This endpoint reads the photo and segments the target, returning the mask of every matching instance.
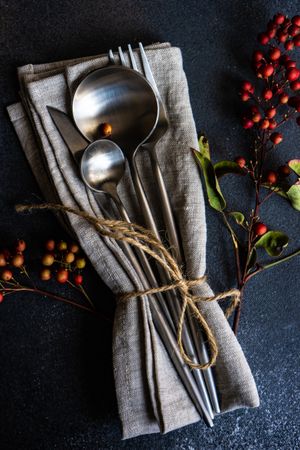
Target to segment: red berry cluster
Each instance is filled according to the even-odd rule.
[[[0,279],[5,282],[10,282],[13,278],[13,269],[16,268],[23,270],[24,266],[24,256],[23,252],[25,251],[26,247],[26,242],[23,240],[18,240],[12,248],[13,249],[4,248],[0,253],[0,266],[1,270],[0,275]],[[3,292],[0,292],[0,302],[2,302],[4,297]]]
[[[54,273],[56,280],[60,283],[66,283],[69,279],[70,273],[76,286],[80,286],[83,281],[83,277],[81,273],[82,269],[86,266],[86,259],[79,254],[79,246],[75,243],[68,243],[62,240],[57,242],[54,240],[48,240],[45,245],[46,252],[42,257],[41,261],[44,267],[40,273],[41,280],[46,281],[50,280]]]
[[[251,99],[253,104],[247,109],[246,113],[243,117],[242,124],[245,129],[255,128],[259,131],[264,132],[272,146],[277,145],[283,140],[282,134],[278,132],[272,132],[295,113],[300,111],[300,95],[294,95],[295,92],[300,90],[300,70],[296,66],[296,61],[292,60],[288,53],[296,47],[300,47],[300,16],[295,16],[291,19],[280,13],[275,15],[268,25],[266,31],[258,35],[259,42],[266,48],[254,52],[252,60],[253,66],[256,76],[264,81],[263,88],[255,89],[251,82],[247,81],[243,82],[241,88],[240,95],[242,102],[247,102]],[[300,126],[300,115],[296,120]],[[282,116],[279,121],[279,116]]]
[[[263,176],[263,181],[269,185],[277,185],[278,182],[283,179],[289,176],[292,172],[291,168],[286,164],[279,166],[277,170],[276,171],[272,170],[266,170]],[[236,164],[238,164],[240,168],[244,169],[246,175],[247,171],[252,177],[253,179],[253,171],[251,166],[243,156],[237,156],[234,160]]]

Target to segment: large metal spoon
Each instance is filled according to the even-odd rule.
[[[125,159],[122,151],[117,144],[109,140],[97,140],[88,146],[84,152],[81,159],[80,166],[82,179],[89,188],[95,192],[103,192],[109,194],[117,207],[122,218],[126,221],[130,223],[129,217],[117,191],[117,186],[123,175],[125,170]],[[182,360],[173,331],[161,313],[160,306],[165,305],[163,297],[159,295],[160,300],[158,306],[156,298],[150,298],[150,307],[154,323],[161,338],[181,379],[194,402],[197,409],[208,425],[213,426],[210,412],[206,409],[206,405],[200,393],[190,370]],[[151,268],[145,255],[142,251],[138,251],[138,256],[147,276],[147,280],[136,257],[130,246],[126,245],[126,252],[133,266],[137,272],[145,289],[150,287],[148,280],[151,282],[152,286],[157,286],[156,280]]]
[[[154,218],[139,175],[136,163],[136,156],[140,147],[149,140],[156,127],[159,114],[159,104],[153,88],[145,78],[137,72],[124,66],[112,66],[93,71],[84,78],[78,86],[74,94],[72,105],[75,123],[84,136],[91,142],[99,138],[99,126],[106,121],[112,126],[112,132],[111,139],[122,148],[128,160],[132,178],[140,206],[148,228],[152,230],[158,239],[160,238]],[[195,369],[193,373],[210,415],[213,419],[213,412],[208,394],[201,371]],[[185,323],[183,329],[183,341],[186,351],[195,363],[197,363],[197,353]],[[180,307],[176,294],[167,292],[168,304],[174,321],[178,322]],[[168,284],[170,280],[160,265],[158,268],[162,282]],[[151,129],[155,118],[155,126]]]

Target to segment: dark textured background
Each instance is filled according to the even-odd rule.
[[[214,430],[209,430],[201,423],[173,432],[166,436],[146,436],[122,442],[114,392],[111,359],[111,326],[69,307],[30,295],[8,297],[0,307],[0,446],[3,450],[102,449],[136,448],[155,449],[299,449],[299,313],[299,274],[300,258],[266,273],[249,283],[239,337],[257,383],[261,401],[260,409],[232,412],[216,419]],[[51,236],[63,238],[64,234],[53,215],[17,216],[12,208],[16,202],[40,199],[40,194],[5,111],[5,106],[19,99],[16,67],[28,63],[38,63],[95,54],[127,43],[168,41],[182,49],[185,69],[189,83],[193,110],[198,129],[206,132],[210,139],[212,151],[216,158],[230,158],[247,150],[246,134],[238,124],[237,80],[251,76],[249,58],[255,44],[256,34],[263,29],[270,16],[279,10],[292,15],[300,12],[296,1],[157,1],[136,0],[132,1],[60,0],[1,0],[0,51],[1,55],[0,78],[1,107],[0,112],[1,159],[0,168],[0,245],[23,236],[36,250],[39,243]],[[212,287],[217,290],[225,289],[233,284],[233,275],[230,243],[215,212],[208,211],[208,271]],[[290,233],[292,249],[299,245],[299,215],[278,198],[273,200],[264,219],[273,226]],[[300,130],[292,126],[288,137],[275,154],[273,167],[299,154]],[[113,297],[89,269],[91,291],[99,291],[98,302],[107,313],[112,311]],[[232,205],[244,204],[249,192],[246,187],[240,188],[240,179],[229,181]]]

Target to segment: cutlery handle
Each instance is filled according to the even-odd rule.
[[[207,399],[202,397],[202,391],[200,394],[192,374],[189,368],[183,361],[178,348],[178,345],[174,336],[174,329],[173,323],[163,297],[160,292],[157,295],[160,300],[158,306],[157,299],[150,295],[150,308],[155,326],[184,385],[187,391],[191,397],[197,410],[206,423],[211,427],[213,426],[211,410],[207,410]],[[137,253],[141,263],[138,262],[132,248],[126,243],[124,243],[126,252],[128,257],[136,271],[145,289],[157,286],[157,282],[147,259],[144,253],[137,248]],[[130,219],[114,185],[108,183],[103,186],[105,190],[111,197],[119,211],[122,219],[130,223]],[[149,278],[147,280],[141,267],[141,264]],[[161,313],[160,308],[162,308],[165,314],[164,318]],[[150,287],[148,280],[152,283]],[[166,320],[165,317],[169,320],[169,324]]]
[[[168,237],[169,244],[171,245],[171,252],[173,256],[176,260],[179,265],[182,265],[183,261],[182,253],[179,240],[175,222],[167,191],[154,147],[150,143],[149,145],[145,144],[144,146],[148,151],[152,167],[152,170],[157,187],[159,192],[162,209],[163,218],[165,224]]]
[[[133,181],[140,206],[144,215],[147,227],[153,232],[159,241],[161,241],[160,236],[155,223],[147,198],[142,185],[134,159],[129,158],[129,163]],[[205,402],[206,407],[212,419],[214,416],[210,400],[204,381],[202,372],[198,369],[194,369],[193,374],[196,380],[200,392]],[[194,363],[198,363],[197,358],[197,354],[186,325],[184,323],[182,333],[182,338],[185,349]],[[180,306],[178,298],[176,297],[176,293],[167,292],[166,293],[170,310],[174,321],[178,323],[180,312]],[[170,279],[168,275],[161,266],[158,266],[158,270],[163,283],[169,283]]]
[[[127,255],[129,256],[132,264],[134,263],[134,267],[138,274],[140,279],[146,282],[144,274],[144,271],[148,281],[147,288],[152,287],[158,287],[156,279],[150,264],[144,252],[136,248],[136,251],[140,264],[138,262],[132,249],[126,242],[123,243],[126,248]],[[123,220],[129,223],[131,222],[126,209],[119,196],[115,185],[111,183],[105,183],[103,188],[110,196],[114,202],[119,212],[122,219]],[[167,319],[169,324],[172,328],[173,333],[175,334],[175,330],[173,322],[163,296],[160,292],[156,294],[160,302],[160,306],[163,311],[165,316]]]
[[[162,206],[162,211],[172,253],[179,265],[182,265],[184,259],[179,241],[177,230],[169,198],[155,150],[155,144],[148,143],[143,146],[148,150],[150,158],[154,177],[159,193]],[[194,320],[188,310],[187,314],[189,326],[191,331],[197,355],[201,364],[207,363],[209,359],[203,337],[201,332],[196,325]],[[212,370],[210,367],[203,374],[205,379],[211,402],[215,413],[220,413],[220,407]]]

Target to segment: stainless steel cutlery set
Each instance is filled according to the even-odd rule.
[[[134,52],[128,44],[128,60],[119,46],[117,55],[110,50],[108,54],[110,64],[106,67],[92,71],[80,82],[73,96],[72,105],[73,118],[49,106],[48,110],[56,126],[80,168],[82,180],[92,191],[107,193],[115,204],[123,221],[131,222],[118,194],[117,187],[124,174],[126,158],[127,160],[136,194],[146,227],[153,232],[157,239],[161,239],[137,166],[136,157],[141,148],[146,149],[150,159],[154,182],[157,187],[161,208],[170,247],[174,257],[180,266],[184,260],[173,214],[157,155],[157,144],[168,130],[169,124],[167,115],[142,44],[140,42],[138,51]],[[156,298],[148,297],[154,324],[185,387],[198,411],[208,425],[213,427],[213,418],[220,410],[212,369],[201,370],[195,369],[191,370],[182,360],[176,340],[176,328],[179,318],[181,306],[176,291],[155,294]],[[143,252],[126,245],[124,249],[141,282],[144,289],[155,287],[170,283],[169,275],[159,266],[153,268]],[[183,329],[183,343],[185,350],[194,362],[204,364],[209,360],[203,335],[192,316],[188,314]],[[112,124],[112,135],[102,140],[99,134],[99,126],[104,123]],[[141,60],[142,73],[138,72],[137,58]]]

